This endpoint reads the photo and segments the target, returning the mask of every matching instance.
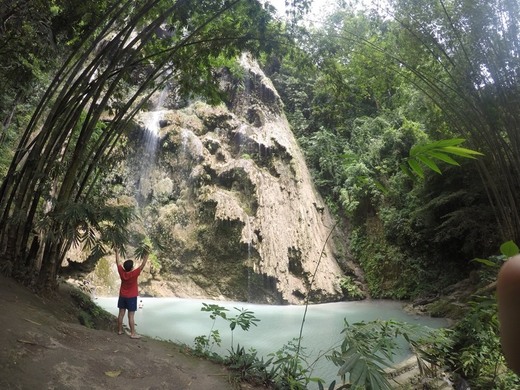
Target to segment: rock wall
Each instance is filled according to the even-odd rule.
[[[285,117],[281,100],[270,81],[250,58],[243,56],[241,60],[245,74],[242,80],[224,74],[221,79],[222,87],[230,98],[227,105],[212,107],[198,101],[180,110],[164,108],[144,113],[138,118],[139,125],[129,131],[128,150],[113,176],[107,178],[122,195],[135,197],[141,216],[140,226],[159,246],[157,259],[152,262],[150,276],[141,283],[144,293],[155,296],[170,295],[185,297],[204,297],[268,303],[302,303],[309,293],[311,302],[336,301],[344,297],[338,283],[344,272],[337,263],[345,264],[345,260],[329,237],[335,225],[325,204],[315,190],[301,151]],[[158,136],[144,137],[150,127],[158,127]]]

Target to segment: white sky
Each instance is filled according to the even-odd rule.
[[[318,19],[334,9],[335,4],[335,0],[313,0],[311,10],[308,15],[309,16],[313,15],[318,17]],[[285,16],[285,0],[265,0],[272,5],[277,9],[280,16]]]
[[[306,15],[305,19],[310,22],[320,23],[321,20],[335,9],[337,2],[336,0],[313,0],[312,3],[310,12]],[[360,9],[377,8],[386,8],[387,4],[387,0],[355,0],[348,3],[356,4],[356,8]],[[275,7],[278,11],[279,16],[284,17],[285,15],[285,0],[264,0],[264,2],[268,2]]]

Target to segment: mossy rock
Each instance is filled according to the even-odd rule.
[[[432,317],[441,318],[459,319],[463,317],[467,310],[466,306],[458,302],[449,301],[447,300],[441,299],[430,304],[426,305],[426,311],[429,312]]]

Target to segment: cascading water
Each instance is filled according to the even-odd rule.
[[[253,235],[252,231],[251,222],[252,217],[250,217],[246,214],[244,218],[246,223],[246,225],[242,233],[243,237],[241,238],[247,242],[247,286],[248,302],[252,301],[251,275],[252,271],[254,274],[256,271],[256,262],[252,259],[251,255],[251,251],[253,243]],[[244,237],[244,233],[246,233],[247,237]]]
[[[165,112],[163,108],[164,103],[168,94],[168,89],[166,86],[159,95],[157,101],[154,105],[153,110],[141,114],[142,126],[143,131],[142,144],[143,155],[140,161],[140,166],[139,175],[136,188],[136,198],[139,204],[145,201],[151,192],[151,174],[156,162],[158,141],[159,143],[160,124]]]
[[[168,95],[168,89],[166,86],[161,92],[158,97],[157,101],[154,105],[153,110],[149,111],[144,117],[144,126],[146,131],[152,138],[157,139],[159,135],[160,127],[160,122],[164,115],[164,109],[163,105]]]

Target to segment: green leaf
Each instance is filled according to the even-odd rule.
[[[507,241],[500,246],[500,251],[503,255],[507,257],[511,257],[517,255],[520,251],[517,245],[512,241]]]
[[[148,238],[144,238],[139,244],[135,250],[135,257],[138,259],[142,259],[146,256],[151,255],[149,254],[153,251],[151,240]]]
[[[400,164],[400,168],[403,173],[404,173],[413,180],[417,179],[416,178],[412,173],[411,171],[406,164]]]
[[[410,150],[409,154],[410,156],[410,157],[414,158],[418,155],[424,152],[428,145],[414,145]]]
[[[471,261],[474,261],[480,263],[486,266],[493,267],[498,267],[498,265],[494,262],[490,260],[486,259],[476,258]]]
[[[416,173],[419,177],[424,178],[424,173],[419,163],[421,162],[432,170],[440,174],[442,173],[440,169],[433,159],[437,159],[446,163],[457,166],[460,165],[457,161],[452,158],[449,154],[456,155],[461,157],[474,159],[475,157],[484,154],[470,149],[457,146],[466,140],[457,138],[456,139],[452,139],[436,141],[421,145],[415,145],[410,149],[408,163],[414,173]]]
[[[424,178],[424,171],[415,159],[410,159],[409,161],[408,159],[408,163],[413,172],[415,172],[419,177]]]
[[[382,389],[380,390],[387,389],[391,389],[392,387],[388,381],[382,374],[381,372],[373,370],[372,370],[368,372],[370,388],[373,389]]]
[[[448,146],[441,149],[445,152],[457,155],[462,157],[469,158],[476,158],[473,156],[482,156],[483,154],[479,152],[470,149],[453,146]]]
[[[434,171],[440,174],[441,174],[441,171],[435,162],[429,158],[425,156],[420,155],[416,157],[418,158],[417,159],[424,163],[427,166]]]
[[[459,166],[460,164],[455,160],[448,155],[447,154],[436,151],[430,151],[429,154],[430,157],[433,157],[438,159],[442,161],[452,165]]]
[[[342,376],[346,374],[347,373],[351,372],[355,366],[358,362],[361,356],[358,352],[349,353],[349,351],[347,351],[346,355],[348,356],[345,360],[343,365],[340,368],[338,372],[338,376]]]
[[[366,362],[363,357],[363,359],[358,360],[356,365],[355,365],[350,373],[350,380],[354,387],[358,386],[362,386],[365,385],[366,378],[368,369],[367,366]]]

